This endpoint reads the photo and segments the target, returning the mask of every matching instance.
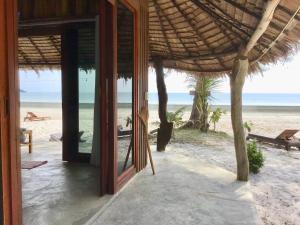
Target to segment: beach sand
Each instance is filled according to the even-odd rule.
[[[265,166],[258,175],[251,175],[250,182],[258,211],[260,216],[266,225],[300,225],[300,151],[294,150],[289,152],[266,145],[262,146],[266,159]],[[174,141],[168,146],[168,151],[175,151],[181,154],[199,159],[199,162],[205,162],[212,163],[234,172],[236,171],[236,166],[229,109],[226,107],[228,112],[221,119],[217,126],[217,131],[221,131],[229,134],[228,138],[219,138],[211,136],[207,137],[206,142],[200,145],[181,143]],[[244,107],[244,121],[251,121],[253,125],[252,133],[274,137],[281,133],[284,129],[300,129],[300,107]],[[62,118],[61,109],[58,104],[50,104],[26,103],[21,105],[21,127],[28,129],[33,130],[33,137],[34,145],[48,145],[50,134],[62,133]],[[81,123],[81,128],[86,131],[86,138],[90,141],[92,124],[89,118],[92,113],[91,109],[86,109],[82,113],[86,115],[85,119]],[[51,116],[50,120],[35,122],[24,122],[23,119],[28,111],[33,112],[41,116]],[[149,106],[149,112],[150,116],[149,129],[157,128],[158,115],[157,112],[157,106]],[[119,110],[118,119],[123,126],[130,110],[124,108]],[[186,107],[183,119],[185,120],[189,119],[190,107]],[[179,106],[170,106],[168,111],[173,111],[181,107]],[[40,150],[33,148],[34,152]]]

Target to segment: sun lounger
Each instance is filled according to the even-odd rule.
[[[284,130],[282,133],[275,138],[273,138],[257,135],[253,134],[249,134],[247,137],[247,140],[253,139],[258,141],[276,145],[285,147],[286,150],[290,150],[291,147],[297,147],[300,151],[300,139],[299,139],[294,136],[300,130]]]
[[[49,117],[42,117],[38,116],[32,112],[27,112],[26,118],[25,116],[24,118],[24,122],[27,121],[27,120],[32,122],[33,121],[43,121],[51,118]]]

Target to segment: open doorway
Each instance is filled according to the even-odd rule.
[[[54,33],[39,26],[31,25],[30,29],[21,27],[18,42],[20,77],[20,132],[22,172],[23,216],[23,224],[62,224],[83,223],[103,205],[105,201],[99,198],[99,171],[97,159],[100,153],[99,144],[94,141],[95,129],[98,133],[100,128],[94,129],[95,121],[99,122],[98,118],[100,109],[96,105],[96,73],[96,21],[84,22],[86,23],[69,23],[65,25],[57,25]]]
[[[146,148],[143,142],[142,125],[138,118],[138,112],[143,107],[147,107],[147,65],[148,61],[147,40],[147,1],[143,3],[135,0],[117,1],[109,2],[104,0],[96,1],[59,1],[51,3],[46,0],[16,0],[0,6],[5,18],[1,23],[1,56],[2,60],[0,78],[0,124],[3,195],[3,216],[6,223],[21,224],[23,214],[24,224],[68,224],[76,222],[80,224],[90,217],[109,196],[98,198],[107,194],[114,194],[135,174],[147,166]],[[58,71],[57,76],[61,78],[61,101],[42,107],[41,99],[34,103],[34,97],[27,96],[28,105],[25,104],[25,92],[21,93],[22,103],[19,99],[19,71],[26,70],[28,75],[39,81],[43,80],[43,71],[48,70]],[[117,81],[122,78],[128,78],[124,91],[128,90],[128,100],[119,102],[126,105],[126,115],[118,107],[118,94],[123,92]],[[21,153],[23,161],[43,161],[43,163],[30,170],[21,169]],[[132,123],[125,125],[128,133],[123,139],[119,139],[118,126],[124,124],[126,118],[132,118]],[[31,136],[32,146],[24,145],[20,148],[19,142],[29,143],[29,134],[21,135],[21,127],[32,131]],[[17,47],[17,43],[23,38],[25,43],[22,52]],[[125,16],[130,21],[129,27],[121,26]],[[45,123],[38,132],[33,123]],[[118,148],[118,140],[124,141],[124,148]],[[118,114],[126,116],[118,122]],[[21,173],[28,173],[21,182]],[[91,168],[96,173],[87,172],[86,168]],[[57,109],[48,109],[56,105]],[[47,131],[53,125],[55,129]],[[45,145],[43,150],[38,146]],[[51,112],[56,110],[56,116]],[[23,210],[21,194],[23,196]],[[36,98],[42,98],[41,94]],[[123,169],[119,173],[118,168]],[[122,165],[118,166],[119,161]]]

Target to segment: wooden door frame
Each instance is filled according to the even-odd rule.
[[[101,137],[101,148],[100,157],[101,161],[100,166],[100,195],[116,193],[136,172],[136,165],[138,161],[137,151],[138,145],[138,101],[134,102],[134,108],[136,116],[134,128],[135,132],[134,145],[134,156],[133,158],[134,164],[120,176],[118,176],[117,159],[117,140],[118,136],[117,129],[117,51],[117,1],[113,0],[109,1],[105,0],[101,0],[100,13],[99,35],[100,59],[100,86],[101,92],[100,96],[101,112],[101,120],[102,122],[100,135]],[[134,92],[136,101],[138,98],[138,50],[138,35],[137,31],[138,11],[138,1],[134,0],[124,0],[123,3],[129,8],[134,11],[134,18],[135,22],[134,33],[134,58],[135,88]]]
[[[108,90],[113,90],[114,84],[110,79],[115,73],[115,61],[114,28],[115,20],[114,5],[106,0],[100,0],[99,25],[99,61],[100,69],[99,67],[100,80],[99,78],[100,86],[100,122],[101,120],[100,129],[100,164],[99,168],[100,176],[100,195],[111,194],[115,194],[115,184],[113,162],[114,164],[114,151],[111,151],[111,148],[114,148],[114,143],[111,141],[114,134],[111,124],[112,116],[114,113],[111,102],[113,97]]]
[[[3,224],[8,225],[22,225],[22,208],[21,185],[21,168],[18,136],[19,124],[19,113],[18,109],[19,99],[19,85],[17,73],[18,69],[17,62],[17,0],[0,0],[0,27],[1,37],[0,44],[2,49],[0,59],[0,79],[3,85],[0,92],[1,116],[0,129],[1,127],[1,148],[2,170],[3,205]]]
[[[133,164],[125,171],[119,176],[118,173],[118,147],[117,143],[118,139],[117,132],[117,112],[118,114],[117,107],[117,86],[116,84],[118,77],[117,73],[114,77],[115,86],[114,93],[116,101],[114,102],[115,112],[114,128],[115,132],[114,138],[115,146],[114,150],[115,154],[114,170],[114,174],[116,181],[116,191],[120,190],[130,179],[132,177],[136,174],[136,170],[138,161],[138,153],[137,149],[139,148],[138,143],[139,145],[139,133],[138,124],[139,120],[138,113],[138,92],[139,88],[138,75],[138,22],[139,15],[138,14],[139,10],[139,6],[138,1],[134,0],[119,0],[123,4],[133,13],[134,25],[134,31],[133,35],[134,39],[134,65],[133,88],[133,99],[134,97],[133,108],[134,115],[133,118],[133,146],[132,150],[133,158]],[[117,16],[117,5],[116,8],[116,18]],[[117,58],[117,47],[116,49],[116,56]],[[115,34],[117,37],[117,30]],[[116,65],[118,63],[116,58]]]

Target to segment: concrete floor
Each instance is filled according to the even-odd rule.
[[[100,198],[98,195],[97,183],[96,170],[97,169],[87,164],[73,164],[61,162],[61,143],[52,143],[50,142],[45,145],[45,143],[39,145],[35,142],[34,146],[33,153],[29,155],[26,147],[22,147],[22,160],[33,160],[40,161],[48,160],[47,164],[31,170],[22,170],[23,211],[23,225],[67,225],[71,224],[78,225],[84,224],[88,220],[103,206],[108,202],[111,196],[107,196]]]
[[[115,197],[85,225],[195,225],[257,225],[262,223],[257,214],[252,196],[249,190],[249,184],[236,181],[236,175],[219,167],[203,164],[196,160],[181,154],[169,152],[161,153],[154,152],[154,159],[157,172],[156,176],[151,176],[151,171],[149,167],[140,173]]]

